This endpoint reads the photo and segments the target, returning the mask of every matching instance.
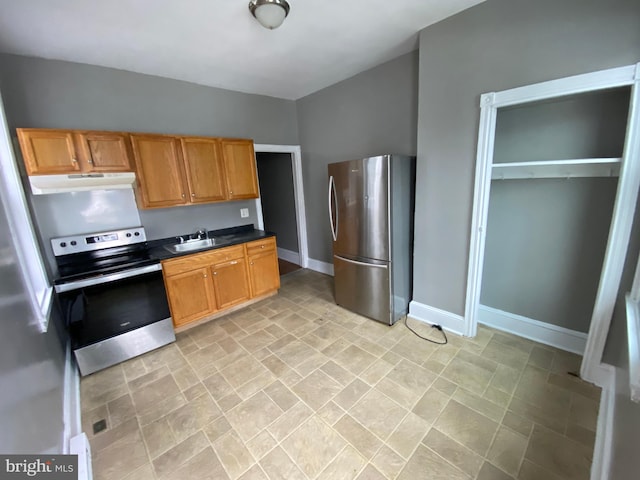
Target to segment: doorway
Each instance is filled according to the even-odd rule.
[[[636,75],[637,65],[631,65],[502,91],[483,94],[480,102],[481,110],[478,142],[470,250],[465,311],[465,335],[474,337],[477,327],[490,191],[492,175],[498,171],[493,163],[497,110],[501,108],[621,87],[631,87],[629,109],[622,158],[616,160],[621,165],[609,235],[580,373],[583,379],[602,385],[606,382],[607,369],[600,364],[615,302],[630,236],[640,178],[640,164],[635,159],[640,151],[639,118],[640,92]],[[575,161],[538,162],[541,167],[554,169],[559,166],[564,169],[577,163],[582,164],[579,168],[611,168],[608,164],[615,159],[582,159]]]
[[[257,144],[255,147],[260,197],[256,200],[259,228],[275,233],[277,238],[279,263],[281,274],[285,274],[300,268],[307,268],[308,264],[306,221],[301,165],[300,146],[263,145]]]

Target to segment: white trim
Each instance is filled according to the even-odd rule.
[[[640,182],[640,126],[640,78],[636,78],[632,87],[627,127],[620,174],[607,246],[590,326],[589,334],[581,368],[582,379],[591,380],[602,358],[622,275],[633,223]]]
[[[640,64],[574,76],[498,92],[482,94],[480,102],[481,106],[473,206],[466,295],[465,302],[465,321],[464,332],[471,337],[476,333],[484,257],[484,247],[490,190],[494,139],[497,108],[547,99],[623,86],[632,86],[627,130],[618,186],[605,257],[581,368],[582,379],[593,381],[597,373],[602,355],[620,282],[633,219],[640,178],[640,162],[636,161],[640,155],[640,122],[638,110],[640,106],[640,75]]]
[[[614,433],[615,411],[616,389],[616,369],[610,365],[602,364],[602,369],[607,372],[602,389],[598,415],[597,425],[591,470],[590,480],[608,480],[610,475],[611,462],[614,445]]]
[[[632,85],[636,79],[636,65],[631,65],[577,75],[497,92],[495,95],[492,107],[496,108],[527,103],[554,98],[606,89]]]
[[[86,434],[80,433],[72,438],[70,442],[70,453],[78,456],[78,463],[77,480],[92,480],[93,478],[92,472],[91,451],[91,447]]]
[[[306,268],[325,274],[332,276],[334,275],[334,268],[333,264],[313,259],[308,259],[308,264]]]
[[[427,305],[412,300],[409,305],[409,312],[408,316],[413,319],[432,325],[437,324],[447,331],[460,335],[464,335],[465,322],[463,317],[459,315]]]
[[[304,268],[309,268],[308,243],[306,215],[302,170],[301,149],[299,145],[283,145],[255,144],[254,149],[256,153],[287,153],[291,154],[292,170],[294,181],[294,191],[297,229],[300,260],[300,266]],[[262,216],[262,208],[261,197],[256,200],[256,209],[258,213],[258,221],[260,229],[264,229],[264,224]]]
[[[29,214],[27,203],[18,172],[1,96],[0,94],[0,196],[6,212],[8,224],[14,241],[13,243],[23,279],[29,298],[31,309],[39,330],[43,333],[47,331],[52,305],[52,296],[53,290],[49,282],[35,234],[35,230]]]
[[[478,322],[493,328],[500,330],[533,340],[537,342],[582,355],[586,344],[587,334],[540,321],[480,304],[478,311]]]
[[[279,247],[277,249],[278,257],[284,260],[295,264],[300,266],[300,253],[296,252]]]
[[[71,447],[71,439],[82,431],[81,420],[80,385],[80,379],[78,370],[75,363],[72,358],[70,342],[67,342],[65,357],[65,364],[63,394],[63,423],[64,427],[63,434],[63,453],[68,454]]]
[[[635,402],[640,402],[640,310],[638,302],[633,300],[632,294],[627,294],[626,299],[627,331],[629,362],[629,384],[631,396],[631,400]]]

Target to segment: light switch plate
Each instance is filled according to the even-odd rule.
[[[245,218],[249,217],[249,209],[247,208],[241,208],[240,211],[241,218]]]

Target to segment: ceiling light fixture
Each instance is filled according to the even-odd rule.
[[[274,29],[280,26],[288,14],[290,9],[289,3],[285,0],[251,0],[249,4],[249,9],[253,15],[262,26],[269,29]]]

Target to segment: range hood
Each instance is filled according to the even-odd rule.
[[[135,180],[135,174],[132,172],[125,172],[121,173],[97,173],[58,175],[44,175],[30,176],[29,180],[32,192],[35,195],[82,191],[132,188],[132,185]]]

